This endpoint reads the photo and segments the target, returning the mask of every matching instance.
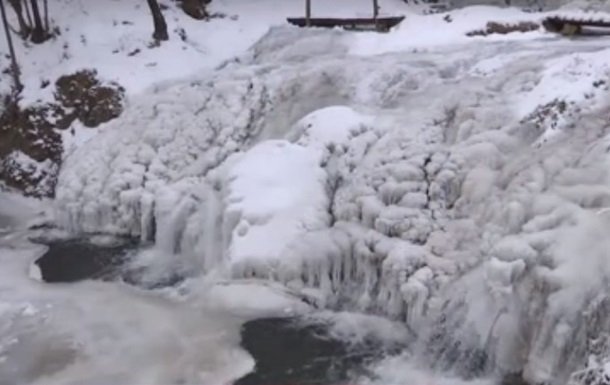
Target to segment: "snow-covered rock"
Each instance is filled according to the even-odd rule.
[[[320,166],[321,160],[316,153],[304,147],[284,141],[265,141],[244,154],[231,168],[228,174],[223,233],[230,235],[226,244],[229,260],[238,270],[251,270],[250,274],[256,274],[256,270],[268,270],[267,262],[280,259],[287,244],[309,232],[328,227],[330,219],[328,211],[329,200],[325,190],[326,174]],[[247,272],[238,275],[248,276]],[[262,262],[261,268],[255,267]]]

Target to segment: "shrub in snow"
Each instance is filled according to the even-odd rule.
[[[53,194],[57,176],[58,166],[61,159],[62,149],[61,137],[55,126],[54,122],[62,117],[62,110],[52,105],[36,106],[20,109],[16,101],[8,100],[4,110],[0,116],[0,179],[9,186],[25,192],[29,195],[40,196],[49,196]]]
[[[122,111],[124,89],[118,85],[113,83],[106,85],[96,78],[96,71],[85,70],[61,77],[56,81],[55,103],[37,104],[22,108],[17,100],[6,98],[4,108],[0,115],[0,159],[3,165],[0,169],[0,179],[10,186],[35,196],[53,196],[59,167],[63,155],[62,130],[67,130],[77,120],[87,127],[95,127],[119,116]]]
[[[69,119],[78,119],[87,127],[95,127],[117,117],[122,113],[124,94],[124,88],[115,83],[103,84],[97,77],[96,71],[92,70],[82,70],[72,74],[62,76],[56,80],[56,91],[55,95],[56,99],[68,113]]]
[[[495,22],[488,22],[484,30],[478,30],[467,33],[467,36],[487,36],[493,34],[505,34],[517,32],[527,32],[539,30],[540,26],[538,23],[523,21],[525,22],[514,23],[516,24],[510,24]]]
[[[28,196],[49,196],[54,189],[56,182],[56,177],[58,170],[58,164],[47,158],[41,161],[34,160],[19,150],[15,150],[0,160],[0,180],[4,181],[8,186],[18,189]]]

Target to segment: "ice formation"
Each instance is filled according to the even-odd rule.
[[[170,261],[189,261],[190,273],[221,270],[226,277],[268,279],[281,283],[320,306],[361,310],[403,320],[417,338],[419,350],[440,368],[451,368],[465,374],[521,374],[532,383],[592,383],[586,379],[604,374],[608,365],[607,316],[610,245],[605,230],[610,223],[609,159],[607,68],[608,50],[594,41],[573,45],[546,40],[478,42],[449,47],[438,47],[413,55],[405,52],[355,56],[349,53],[353,37],[336,31],[302,31],[275,28],[259,41],[247,56],[218,70],[212,79],[169,85],[135,101],[124,116],[70,156],[62,170],[57,191],[57,222],[74,232],[127,234],[156,243],[156,250]],[[518,50],[517,56],[502,55],[510,50]]]

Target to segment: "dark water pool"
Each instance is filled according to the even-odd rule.
[[[256,370],[237,381],[235,385],[282,385],[345,384],[362,375],[366,375],[367,364],[391,352],[381,341],[366,340],[355,343],[333,338],[329,332],[331,326],[322,320],[296,318],[266,318],[246,322],[241,329],[242,346],[252,355],[256,362]],[[63,282],[73,282],[86,279],[101,279],[108,280],[121,279],[129,281],[129,274],[125,268],[131,252],[137,248],[136,243],[130,242],[109,246],[100,246],[83,239],[46,242],[50,249],[35,262],[40,268],[43,280],[50,283]]]
[[[137,248],[135,242],[128,241],[106,246],[100,246],[84,239],[72,239],[68,240],[59,240],[44,242],[48,247],[47,252],[35,261],[41,271],[42,279],[46,282],[52,283],[63,282],[74,282],[86,279],[97,279],[110,280],[117,279],[124,274],[122,268],[127,261],[129,253]]]
[[[327,385],[353,383],[356,378],[370,375],[367,370],[368,365],[384,356],[398,351],[398,346],[390,347],[378,341],[371,339],[355,343],[333,338],[329,333],[330,325],[321,320],[293,318],[268,318],[247,322],[242,329],[242,346],[256,359],[256,367],[254,371],[237,381],[235,385],[268,385],[281,384],[304,385],[323,384]]]

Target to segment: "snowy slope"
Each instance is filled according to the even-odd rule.
[[[62,75],[86,68],[96,68],[103,80],[115,81],[124,86],[130,96],[141,93],[151,86],[165,81],[185,78],[214,68],[223,62],[243,52],[268,30],[270,25],[283,24],[286,17],[303,15],[304,9],[301,1],[276,1],[218,0],[211,3],[208,10],[215,17],[207,21],[198,21],[187,16],[172,1],[160,2],[168,7],[164,12],[171,40],[152,48],[152,18],[145,2],[133,0],[110,0],[102,2],[83,0],[59,0],[49,5],[51,24],[59,28],[61,33],[51,41],[41,45],[35,45],[15,39],[17,54],[25,86],[22,103],[27,104],[39,100],[46,101],[51,98],[52,86],[41,90],[41,83],[46,80],[52,82]],[[367,0],[333,0],[318,8],[314,5],[313,14],[319,16],[346,16],[371,15],[372,5]],[[398,0],[390,0],[382,5],[381,14],[404,12],[405,6]],[[0,82],[0,94],[9,86],[8,78]],[[0,57],[0,68],[8,67],[9,63],[7,57]],[[8,52],[5,40],[0,38],[0,52]],[[10,22],[16,26],[16,19],[9,9]],[[186,34],[186,40],[181,39],[182,29]]]
[[[589,352],[588,370],[602,372],[610,350],[588,351],[588,337],[595,338],[608,326],[604,313],[608,280],[607,209],[610,205],[608,163],[608,39],[567,41],[541,32],[466,39],[463,33],[483,27],[488,20],[537,20],[541,15],[480,7],[451,12],[453,23],[446,22],[442,15],[414,16],[386,36],[274,26],[245,54],[215,70],[150,88],[145,95],[135,95],[124,115],[69,156],[61,172],[56,201],[57,223],[75,233],[111,233],[155,240],[158,254],[170,266],[188,261],[191,274],[220,270],[228,278],[261,278],[275,280],[325,305],[378,313],[402,320],[419,338],[414,350],[440,367],[450,367],[460,374],[520,374],[533,383],[563,383],[573,371],[586,366]],[[281,6],[273,16],[282,19],[284,10]],[[242,4],[241,12],[257,11]]]

